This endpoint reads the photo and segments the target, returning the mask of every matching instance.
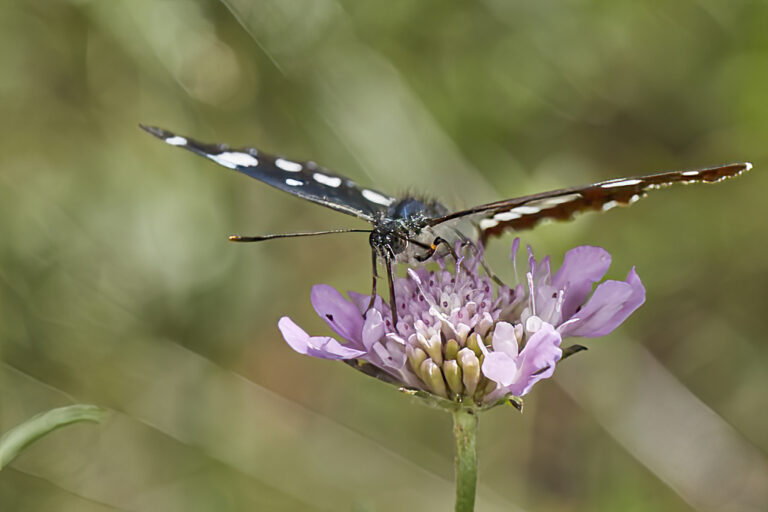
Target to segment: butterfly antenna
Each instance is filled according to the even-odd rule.
[[[235,235],[229,236],[229,240],[235,242],[258,242],[275,239],[284,238],[293,238],[302,237],[317,236],[340,233],[370,233],[372,230],[360,229],[339,229],[335,230],[331,230],[312,232],[284,233],[255,236],[245,236]]]

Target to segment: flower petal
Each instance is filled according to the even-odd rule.
[[[562,350],[559,348],[562,338],[552,325],[544,323],[536,333],[528,339],[527,343],[519,355],[517,363],[520,368],[515,382],[506,390],[516,396],[522,396],[528,393],[534,384],[540,380],[550,377],[554,373],[556,362],[562,357]]]
[[[361,337],[364,320],[357,306],[348,300],[339,292],[330,285],[321,284],[313,286],[311,293],[311,301],[316,312],[338,334],[345,339],[359,344],[363,341]]]
[[[356,305],[361,315],[365,314],[367,307],[370,302],[370,295],[362,294],[352,291],[348,291],[347,294],[350,298],[352,302]],[[379,300],[378,296],[376,300]]]
[[[492,352],[487,354],[484,358],[482,366],[482,373],[489,379],[500,384],[504,387],[510,386],[517,379],[518,373],[518,369],[515,357],[502,352]]]
[[[568,251],[564,258],[563,264],[552,279],[552,284],[555,288],[565,290],[562,308],[562,320],[568,320],[584,302],[592,288],[593,284],[601,280],[607,271],[611,263],[611,257],[609,253],[600,247],[588,246],[580,246]]]
[[[283,316],[278,323],[278,327],[286,342],[297,352],[303,354],[307,354],[309,335],[287,316]]]
[[[534,282],[538,285],[549,282],[551,273],[550,266],[550,256],[548,255],[542,259],[536,267],[534,274]]]
[[[333,338],[329,337],[310,337],[309,342],[310,346],[307,355],[324,359],[355,359],[364,356],[367,352],[355,349],[342,344]]]
[[[562,336],[573,336],[598,337],[610,333],[645,301],[645,290],[633,266],[629,273],[626,281],[619,281],[609,280],[599,285],[592,296],[581,311],[572,316],[571,321],[563,325],[560,331]]]
[[[324,359],[351,359],[359,357],[365,354],[365,351],[357,350],[343,345],[333,338],[327,337],[311,337],[288,317],[282,317],[278,323],[278,327],[287,343],[297,352],[303,354]]]
[[[378,310],[372,309],[367,314],[362,330],[362,343],[367,350],[370,350],[372,346],[384,336],[385,332],[385,324],[380,312]]]
[[[348,291],[347,294],[350,298],[351,302],[358,308],[360,315],[364,315],[368,310],[368,306],[370,302],[371,295],[367,294],[362,294],[352,291]],[[374,302],[373,308],[385,312],[388,317],[389,315],[389,306],[384,303],[381,296],[377,295]]]
[[[515,333],[515,329],[513,325],[507,322],[499,322],[495,327],[492,339],[492,345],[495,353],[503,353],[511,357],[516,358],[518,354],[518,345]]]
[[[518,273],[516,262],[516,254],[519,248],[521,240],[519,237],[515,237],[511,248],[511,252],[510,257],[513,263],[513,269],[517,279]]]
[[[385,343],[378,342],[373,345],[372,350],[380,359],[382,363],[377,363],[376,361],[372,361],[374,365],[381,367],[387,367],[399,370],[402,369],[406,361],[406,353],[405,348],[397,343],[387,339]]]

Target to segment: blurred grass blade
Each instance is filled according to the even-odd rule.
[[[39,414],[11,429],[0,438],[0,470],[9,463],[26,447],[45,435],[57,429],[73,423],[83,421],[100,422],[106,412],[102,409],[93,405],[78,404],[54,409]]]

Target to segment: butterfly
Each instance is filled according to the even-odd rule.
[[[226,145],[205,143],[155,127],[139,125],[146,131],[170,145],[180,147],[207,158],[225,167],[240,172],[285,192],[369,222],[372,229],[342,229],[314,232],[277,234],[258,236],[231,236],[229,240],[241,242],[257,242],[271,239],[353,232],[369,233],[369,242],[372,249],[373,283],[372,302],[376,294],[378,259],[383,260],[387,273],[391,301],[394,296],[393,267],[395,263],[428,260],[442,245],[450,250],[454,241],[470,241],[458,224],[468,224],[476,230],[478,241],[483,244],[489,239],[509,231],[517,231],[531,228],[543,220],[568,220],[578,213],[589,211],[606,211],[615,207],[629,205],[644,197],[648,191],[678,183],[715,183],[736,176],[751,169],[751,163],[734,163],[715,167],[620,178],[498,201],[452,212],[437,201],[408,196],[398,198],[360,185],[345,177],[332,172],[311,161],[298,161],[268,154],[253,148],[233,149]],[[391,304],[395,325],[397,309]]]

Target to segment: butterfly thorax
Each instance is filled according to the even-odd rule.
[[[427,201],[411,197],[406,197],[393,203],[383,215],[374,221],[374,226],[369,239],[371,245],[381,257],[390,257],[400,262],[408,261],[419,252],[424,252],[423,246],[429,246],[435,236],[427,226],[431,219],[446,214],[449,210],[436,201]]]

